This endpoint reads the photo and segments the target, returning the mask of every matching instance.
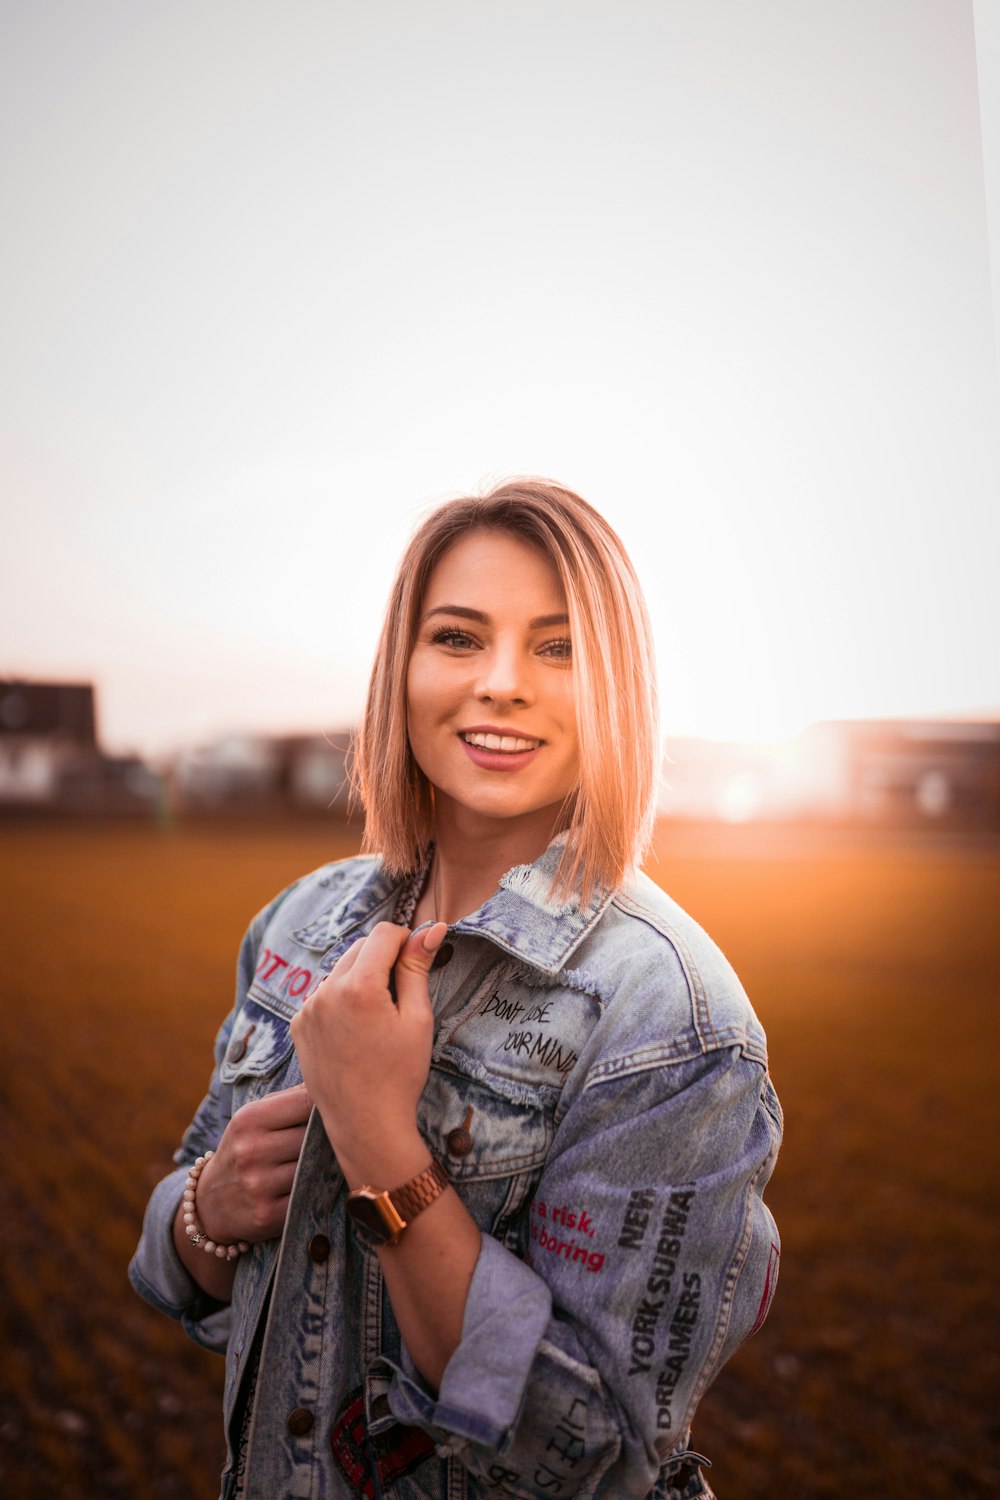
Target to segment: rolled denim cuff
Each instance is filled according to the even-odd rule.
[[[389,1405],[398,1420],[424,1427],[440,1440],[455,1436],[502,1452],[520,1415],[530,1372],[552,1313],[551,1293],[546,1283],[500,1243],[484,1235],[466,1303],[461,1340],[445,1369],[437,1398],[423,1381],[404,1347],[402,1371],[398,1369],[389,1393]]]
[[[181,1322],[185,1330],[196,1343],[218,1352],[224,1352],[228,1338],[231,1316],[230,1307],[209,1296],[198,1287],[181,1262],[173,1242],[173,1221],[184,1190],[189,1168],[183,1165],[165,1178],[154,1189],[146,1211],[140,1243],[128,1268],[129,1279],[135,1291],[156,1309]]]

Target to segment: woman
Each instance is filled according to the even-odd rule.
[[[136,1289],[206,1345],[227,1351],[225,1497],[615,1497],[710,1495],[689,1437],[695,1404],[725,1359],[764,1319],[774,1287],[779,1240],[761,1195],[777,1154],[781,1115],[768,1079],[763,1033],[731,968],[698,926],[634,867],[649,835],[658,767],[653,661],[646,613],[632,568],[616,535],[582,498],[549,482],[520,481],[440,506],[418,530],[401,561],[380,640],[355,762],[371,855],[327,865],[280,894],[251,924],[240,954],[235,1008],[219,1034],[211,1088],[150,1206],[131,1274]]]

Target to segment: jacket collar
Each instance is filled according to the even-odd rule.
[[[504,874],[495,893],[479,909],[450,926],[453,933],[486,938],[505,951],[549,975],[557,974],[607,908],[613,893],[599,887],[586,904],[581,903],[578,890],[566,901],[551,897],[550,886],[565,844],[565,833],[556,837],[534,863],[514,866]],[[404,882],[388,877],[377,860],[345,905],[314,922],[307,931],[313,946],[342,946],[346,938],[378,914],[381,920],[391,920],[394,906]]]
[[[612,892],[599,888],[585,905],[581,903],[579,888],[566,900],[551,896],[551,883],[562,855],[566,835],[557,836],[539,858],[532,864],[513,866],[501,879],[498,889],[479,910],[459,920],[452,931],[486,937],[506,951],[550,975],[557,973],[603,914],[612,898]]]

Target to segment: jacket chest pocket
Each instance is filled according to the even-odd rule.
[[[421,1131],[480,1230],[519,1247],[521,1237],[514,1223],[525,1210],[544,1165],[553,1134],[551,1112],[540,1099],[504,1097],[485,1080],[433,1065],[417,1114]]]
[[[293,1053],[293,1044],[290,1031],[290,1017],[279,1013],[268,1005],[262,993],[251,988],[250,994],[236,1018],[227,1048],[220,1065],[219,1074],[221,1083],[232,1089],[232,1111],[264,1094],[284,1085]],[[288,1083],[299,1081],[298,1076]]]

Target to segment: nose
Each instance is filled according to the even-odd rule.
[[[521,648],[513,642],[499,641],[481,659],[481,670],[475,690],[476,696],[481,702],[506,703],[523,705],[531,701],[532,696],[530,667]]]

